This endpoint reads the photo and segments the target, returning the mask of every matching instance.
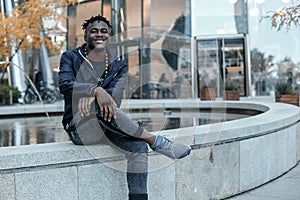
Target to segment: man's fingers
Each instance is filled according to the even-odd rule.
[[[109,110],[108,121],[111,121],[111,119],[114,114],[114,110],[112,105],[110,105],[109,107],[108,105]]]
[[[82,107],[82,103],[83,99],[81,99],[83,98],[79,99],[78,108],[79,113],[82,115],[83,115],[84,111],[83,113]]]
[[[90,107],[89,100],[86,98],[85,97],[84,104],[84,113],[85,115],[89,115]]]
[[[110,95],[108,94],[103,90],[98,89],[96,95],[97,102],[100,108],[100,116],[106,121],[110,121],[112,117],[116,118],[116,109],[117,105],[116,104]]]
[[[104,117],[103,117],[105,121],[108,121],[109,111],[110,113],[108,105],[105,105],[104,108]]]
[[[100,107],[100,113],[102,118],[106,121],[111,121],[112,117],[116,118],[116,109],[114,105],[110,104],[106,104],[106,105]]]
[[[94,97],[90,98],[87,98],[83,97],[85,98],[80,98],[79,101],[78,106],[78,110],[81,114],[82,115],[89,115],[90,113],[91,105],[94,100]]]
[[[115,120],[117,118],[117,114],[116,110],[117,106],[115,102],[113,102],[113,115]]]

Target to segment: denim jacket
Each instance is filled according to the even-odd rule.
[[[82,97],[88,97],[92,95],[92,91],[98,86],[99,78],[94,72],[93,67],[90,62],[86,58],[84,53],[85,43],[79,47],[72,50],[66,51],[61,55],[58,82],[60,91],[64,96],[65,105],[64,106],[64,113],[62,122],[64,126],[72,120],[73,116],[76,112],[77,107],[78,99]],[[110,58],[109,71],[107,75],[101,84],[101,87],[112,96],[116,103],[120,106],[123,95],[124,90],[127,82],[127,77],[128,67],[126,63],[122,60],[114,55],[108,50],[109,58]]]

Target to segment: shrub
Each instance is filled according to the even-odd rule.
[[[22,95],[21,94],[17,88],[15,87],[9,86],[6,84],[1,84],[0,87],[0,105],[9,105],[10,103],[10,90],[12,93],[13,103],[17,103],[18,102],[18,98]]]
[[[225,85],[225,90],[230,91],[237,91],[239,89],[239,85],[238,82],[230,80],[226,80]]]
[[[291,84],[290,84],[286,82],[277,82],[275,86],[275,91],[276,95],[289,94],[293,94],[293,90]]]

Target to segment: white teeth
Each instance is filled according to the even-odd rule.
[[[96,40],[95,43],[103,43],[105,41],[100,40]]]

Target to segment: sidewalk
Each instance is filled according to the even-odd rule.
[[[287,173],[280,177],[266,184],[255,189],[236,196],[231,198],[227,198],[226,200],[300,200],[300,165],[298,162],[298,165]]]

